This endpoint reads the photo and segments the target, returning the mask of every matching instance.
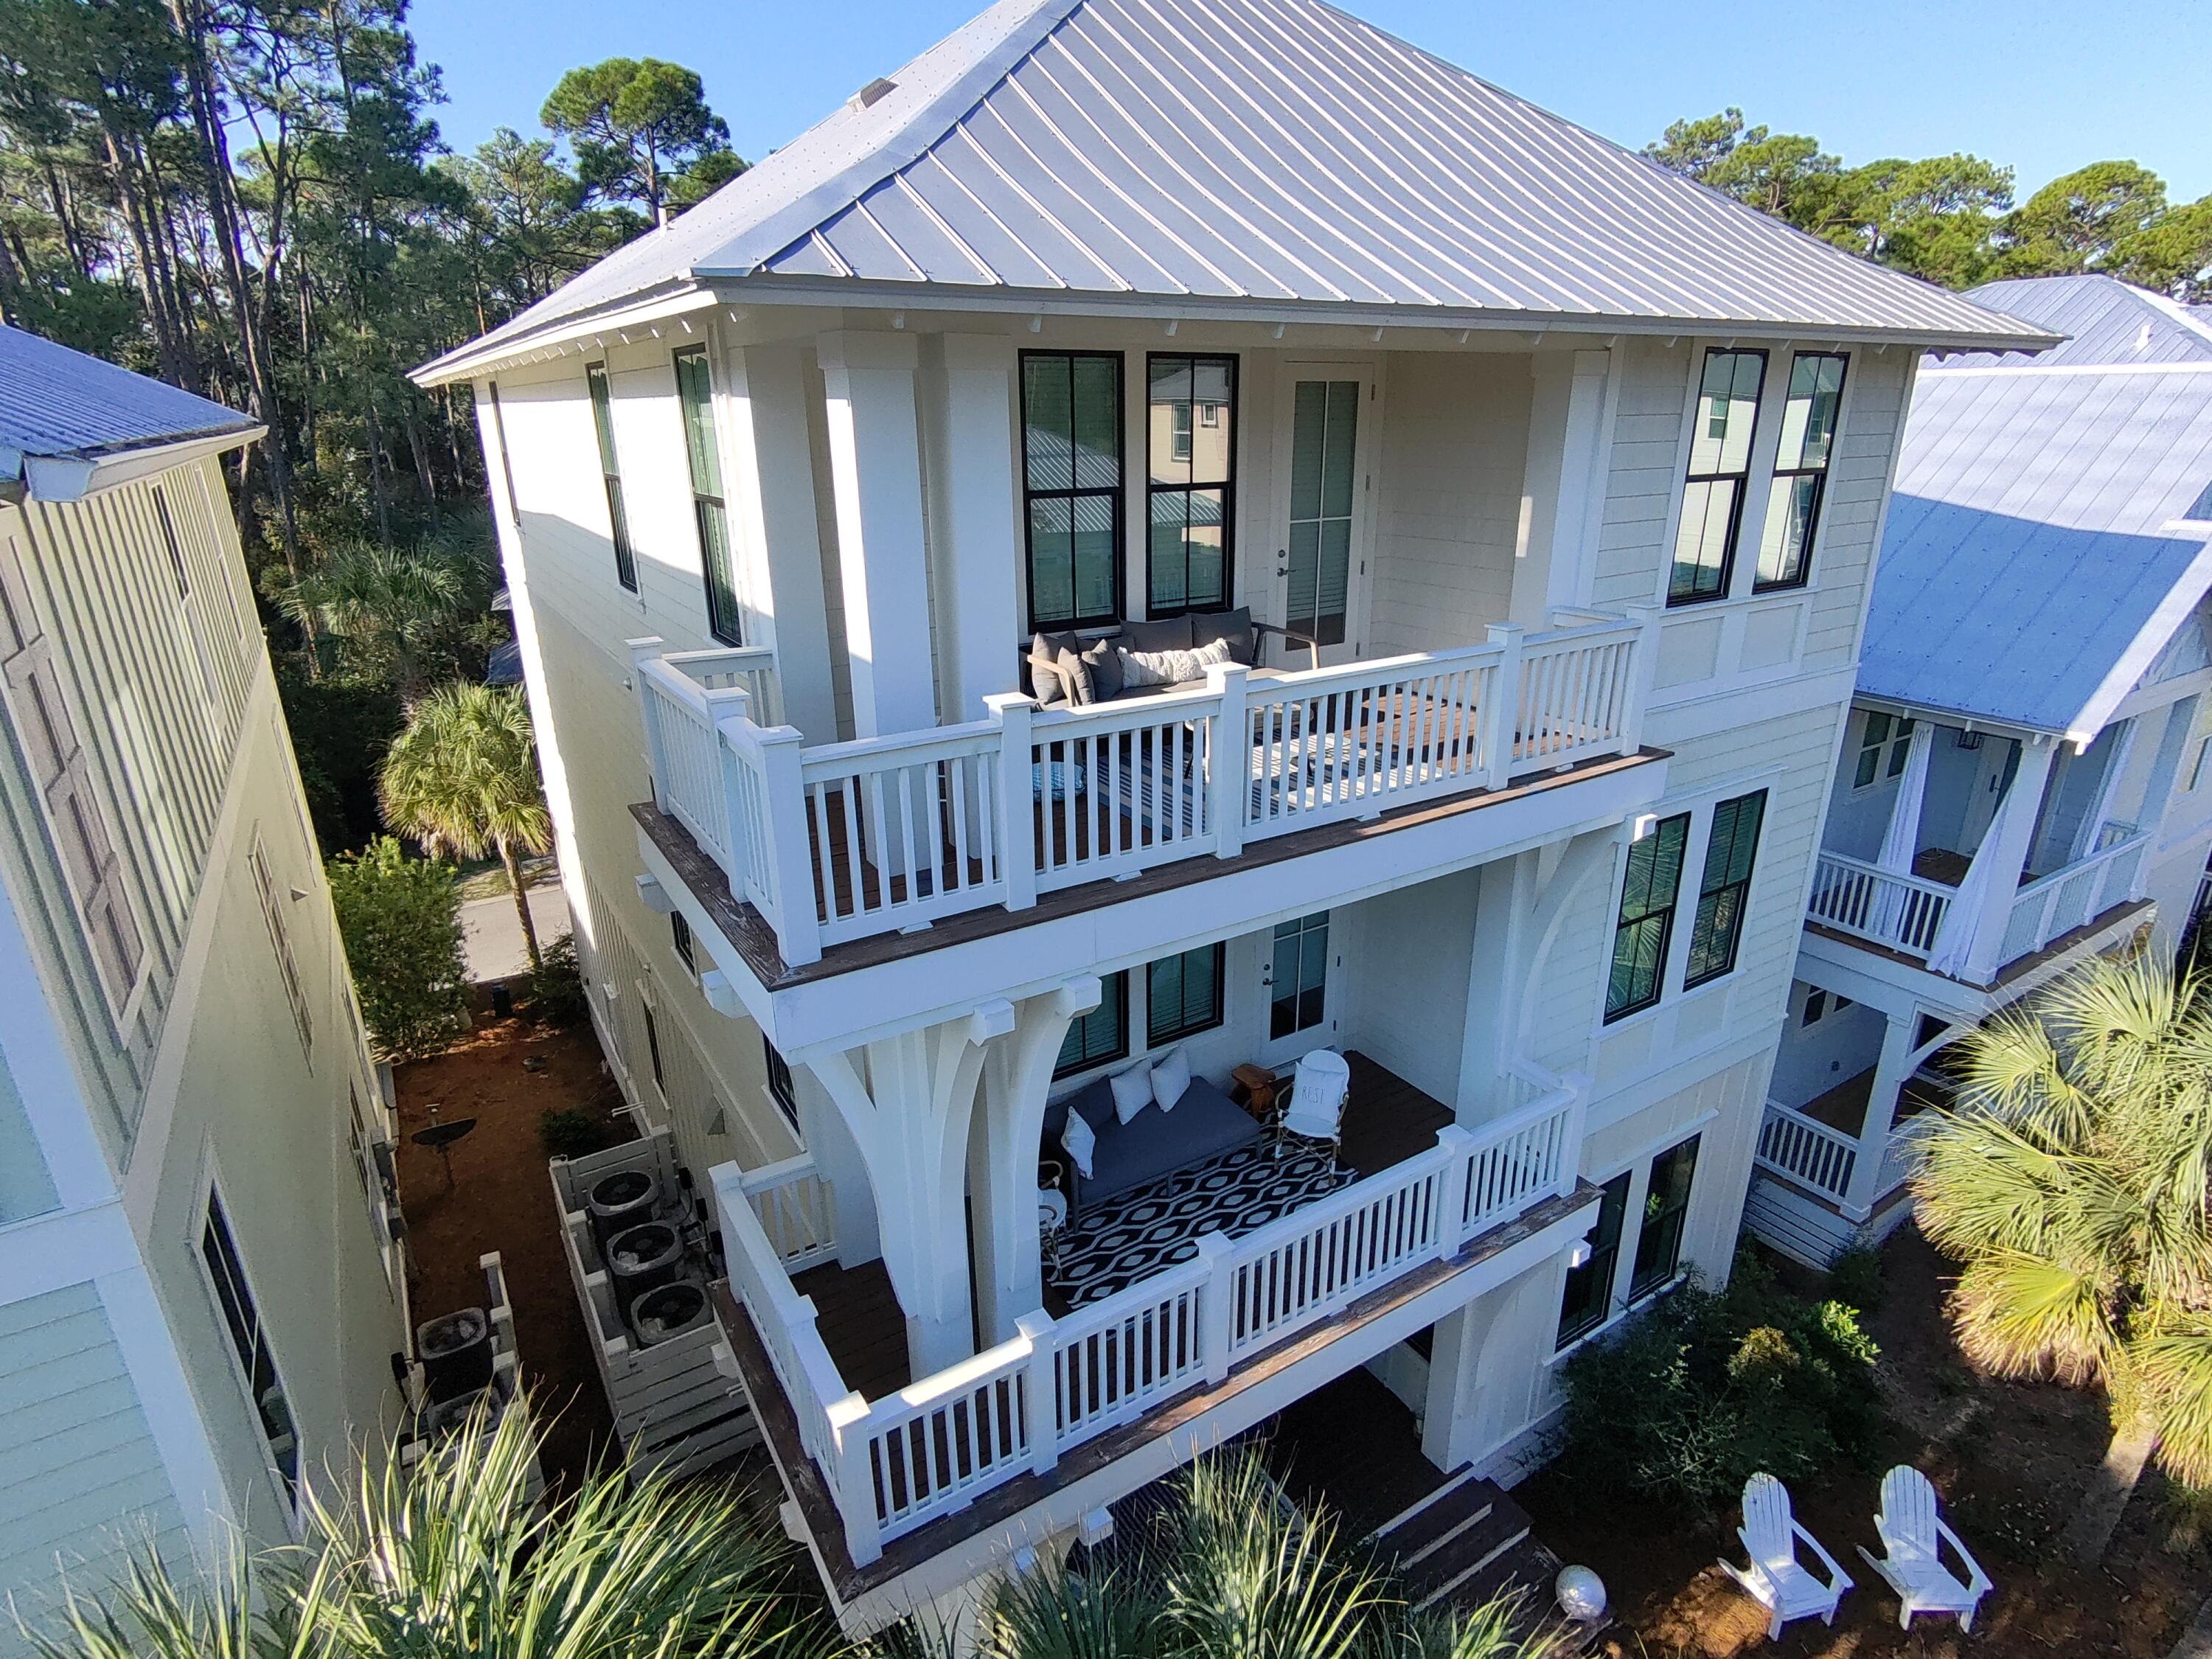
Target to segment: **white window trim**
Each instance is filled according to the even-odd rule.
[[[213,1199],[228,1188],[211,1141],[204,1144],[187,1243],[231,1382],[244,1408],[271,1495],[293,1540],[304,1537],[305,1498],[309,1467],[305,1432],[289,1389],[285,1402],[292,1418],[297,1476],[293,1492],[288,1495],[283,1477],[262,1425],[258,1404],[232,1336],[220,1293],[206,1261],[203,1246]],[[229,1228],[231,1241],[246,1279],[246,1290],[253,1296],[258,1329],[281,1383],[289,1372],[273,1331],[265,1318],[246,1244],[234,1224]],[[226,1217],[234,1213],[226,1203]]]
[[[1719,1115],[1718,1109],[1710,1109],[1674,1127],[1626,1159],[1614,1162],[1603,1175],[1585,1176],[1600,1188],[1626,1170],[1632,1173],[1613,1281],[1607,1287],[1607,1314],[1598,1324],[1564,1346],[1556,1348],[1547,1364],[1554,1367],[1621,1325],[1632,1314],[1655,1302],[1688,1279],[1692,1268],[1680,1261],[1667,1280],[1631,1301],[1625,1288],[1641,1237],[1644,1210],[1652,1164],[1660,1155],[1703,1133]],[[1691,1207],[1694,1207],[1696,1191],[1693,1170]],[[1558,1320],[1555,1314],[1553,1328],[1555,1338]]]

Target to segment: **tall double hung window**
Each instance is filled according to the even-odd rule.
[[[639,588],[635,555],[629,532],[623,489],[613,434],[610,381],[605,363],[588,364],[586,371],[609,518],[617,581],[621,586],[634,592]],[[694,483],[698,483],[695,467]]]
[[[1023,484],[1030,626],[1036,631],[1110,624],[1120,617],[1122,488],[1121,359],[1117,353],[1028,352],[1022,356]]]
[[[1160,355],[1150,356],[1147,368],[1148,526],[1148,608],[1152,617],[1225,608],[1230,604],[1233,555],[1231,536],[1234,501],[1237,358],[1224,356]]]
[[[1606,1019],[1611,1021],[1653,1006],[1660,1000],[1692,815],[1684,813],[1663,820],[1630,848],[1620,903],[1606,1005]]]
[[[1764,350],[1709,349],[1700,380],[1686,477],[1667,601],[1679,605],[1726,597],[1741,519],[1767,355]]]
[[[702,344],[681,349],[674,355],[674,368],[704,574],[709,631],[718,640],[732,647],[743,644],[741,619],[735,587],[732,548],[714,411],[712,379],[706,348]]]
[[[1719,803],[1714,809],[1684,980],[1686,990],[1726,975],[1735,968],[1767,792],[1761,790]]]
[[[1806,580],[1836,434],[1847,358],[1837,353],[1801,353],[1795,355],[1783,416],[1782,430],[1763,531],[1754,591],[1801,586]]]

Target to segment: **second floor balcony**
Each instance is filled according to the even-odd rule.
[[[799,967],[841,944],[918,931],[965,912],[1030,910],[1043,896],[1099,882],[1124,882],[1188,859],[1226,861],[1294,850],[1285,838],[1379,825],[1450,798],[1492,795],[1638,757],[1659,619],[1650,611],[1534,634],[1496,625],[1480,645],[1299,671],[1214,665],[1202,687],[1081,707],[1044,708],[1018,692],[990,697],[985,720],[811,746],[780,715],[773,653],[757,648],[664,653],[657,639],[634,642],[635,678],[653,771],[655,815],[678,827],[770,932],[781,964]]]

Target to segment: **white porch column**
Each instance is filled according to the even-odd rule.
[[[985,718],[985,696],[1014,690],[1020,638],[1017,605],[1019,501],[1014,469],[1016,451],[1015,347],[1002,337],[949,334],[925,337],[926,445],[929,463],[933,587],[935,594],[942,708],[949,722]]]
[[[969,1179],[978,1321],[986,1346],[1015,1335],[1015,1321],[1042,1306],[1036,1164],[1054,1063],[1072,1020],[1097,1006],[1103,991],[1098,976],[1085,975],[1018,1006],[1013,1034],[992,1042],[984,1066],[982,1108],[970,1132]]]
[[[1918,1017],[1911,1011],[1901,1014],[1887,1012],[1885,1030],[1858,1139],[1858,1150],[1842,1206],[1848,1218],[1863,1222],[1871,1212],[1877,1183],[1902,1085],[1909,1079],[1912,1069],[1913,1036]]]
[[[2055,744],[2046,737],[2023,743],[2014,776],[1972,860],[1937,938],[1929,964],[1931,969],[1979,984],[1989,984],[2001,965],[2004,938],[2037,824],[2056,753]]]
[[[1443,1471],[1456,1470],[1493,1450],[1533,1421],[1539,1407],[1544,1365],[1554,1351],[1566,1257],[1564,1254],[1547,1259],[1437,1322],[1433,1329],[1430,1376],[1421,1437],[1423,1455]]]
[[[775,648],[783,722],[798,727],[811,744],[836,740],[821,544],[816,514],[813,462],[808,439],[805,379],[799,346],[779,343],[733,349],[726,354],[724,372],[734,473],[731,505],[737,554],[748,570],[742,587],[768,637],[752,641]]]
[[[920,1380],[974,1352],[964,1180],[969,1125],[987,1043],[1013,1030],[1014,1010],[1005,1000],[994,1000],[965,1018],[871,1042],[862,1050],[823,1050],[807,1057],[843,1115],[866,1164],[874,1196],[884,1266],[905,1314],[911,1374]]]
[[[817,348],[823,376],[855,734],[864,738],[932,727],[936,714],[921,441],[916,408],[917,339],[908,333],[834,331],[820,335]]]
[[[1534,382],[1521,516],[1510,603],[1510,620],[1534,631],[1548,628],[1551,607],[1588,604],[1583,563],[1593,545],[1604,498],[1613,384],[1611,349],[1537,352],[1531,360]]]

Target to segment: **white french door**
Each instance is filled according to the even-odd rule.
[[[1279,419],[1279,452],[1286,460],[1274,580],[1278,615],[1286,628],[1320,641],[1323,664],[1352,660],[1364,647],[1368,616],[1368,513],[1373,396],[1372,372],[1356,364],[1287,364]],[[1275,662],[1285,667],[1306,667],[1311,658],[1302,647],[1289,647]]]
[[[1267,1038],[1260,1054],[1263,1064],[1285,1071],[1297,1057],[1313,1048],[1336,1045],[1344,915],[1322,910],[1275,926],[1262,962],[1262,994],[1267,1005]]]

